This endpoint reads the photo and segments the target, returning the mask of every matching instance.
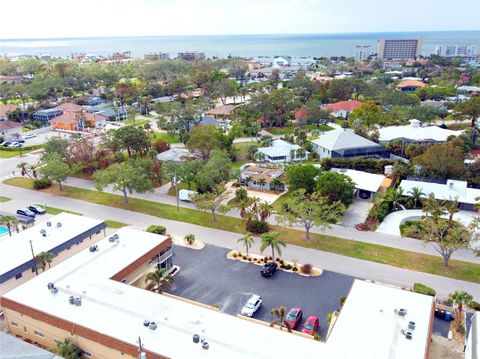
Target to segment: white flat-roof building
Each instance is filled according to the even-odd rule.
[[[328,358],[343,359],[352,358],[387,358],[391,359],[418,358],[427,358],[433,322],[434,298],[430,296],[420,294],[384,285],[375,284],[360,280],[355,280],[338,318],[327,340],[327,345],[329,352]],[[408,331],[412,334],[410,339],[405,335]]]
[[[409,120],[410,125],[400,126],[392,126],[384,127],[379,129],[379,142],[386,143],[396,140],[402,140],[408,143],[418,143],[422,142],[429,143],[444,142],[451,136],[458,136],[464,132],[462,131],[456,131],[444,129],[437,126],[428,126],[422,127],[420,121],[416,119]]]
[[[26,271],[30,274],[34,271],[35,264],[33,257],[42,252],[48,252],[57,255],[80,243],[104,229],[106,226],[104,221],[83,216],[66,213],[60,213],[41,223],[18,233],[13,233],[11,237],[3,237],[0,241],[0,288],[4,292],[20,284],[25,280],[24,275]]]
[[[402,180],[399,187],[403,189],[403,194],[410,197],[412,189],[415,187],[420,189],[425,195],[421,197],[426,198],[432,192],[437,200],[449,200],[457,198],[459,204],[459,208],[465,210],[474,210],[474,205],[479,202],[476,198],[480,197],[480,189],[470,188],[467,187],[467,182],[449,179],[445,184],[408,180]]]
[[[270,147],[262,147],[258,148],[255,157],[260,160],[264,160],[268,162],[275,163],[279,163],[303,161],[308,159],[309,152],[305,150],[297,144],[293,144],[281,139],[276,139],[278,140],[273,140]]]
[[[351,178],[355,184],[356,194],[357,197],[360,197],[360,192],[365,192],[368,194],[369,198],[379,190],[382,184],[386,177],[384,175],[372,174],[367,172],[349,169],[332,168],[331,171],[343,174]]]

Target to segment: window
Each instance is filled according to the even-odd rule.
[[[17,327],[18,327],[18,324],[17,323],[12,321],[11,324],[12,326]]]
[[[39,336],[40,337],[44,337],[43,333],[36,331],[34,331],[35,335]]]
[[[21,278],[22,277],[22,273],[20,273],[16,275],[15,278],[17,280]]]

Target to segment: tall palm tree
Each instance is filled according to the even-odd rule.
[[[280,330],[283,330],[283,326],[287,328],[288,332],[289,332],[293,331],[289,324],[285,320],[287,314],[287,310],[285,306],[281,306],[278,308],[272,308],[270,312],[275,318],[270,322],[270,326],[272,327],[277,324],[280,328]]]
[[[247,176],[245,179],[245,185],[248,186],[248,183],[252,181],[254,179],[250,176]]]
[[[249,232],[247,232],[244,237],[241,238],[236,241],[239,242],[243,242],[243,243],[245,247],[247,258],[248,256],[248,251],[250,247],[254,244],[254,241],[253,234]]]
[[[9,215],[4,215],[0,217],[0,224],[2,224],[6,226],[8,230],[9,234],[10,237],[12,228],[16,228],[19,222],[15,216]]]
[[[258,181],[257,179],[257,183],[260,185],[260,189],[263,189],[266,183],[266,180],[262,178],[261,177]]]
[[[42,252],[36,255],[37,262],[41,265],[42,269],[42,271],[45,271],[46,267],[51,268],[51,263],[53,259],[54,255],[52,253],[48,252]]]
[[[448,219],[450,224],[452,224],[454,214],[459,212],[458,203],[458,197],[453,198],[455,199],[450,198],[450,200],[446,201],[445,202],[445,208],[448,214]]]
[[[145,282],[150,284],[148,284],[147,288],[152,288],[156,286],[157,288],[158,293],[162,294],[162,287],[165,287],[170,288],[172,285],[174,278],[170,275],[166,275],[167,270],[166,268],[162,268],[160,269],[156,269],[155,271],[147,273],[145,277]]]
[[[276,177],[272,179],[270,185],[271,183],[271,186],[274,190],[279,188],[282,184],[282,181]]]
[[[392,208],[395,210],[398,206],[403,196],[403,190],[402,188],[392,189],[394,188],[389,188],[386,193],[384,200],[385,201],[392,204]]]
[[[427,198],[422,207],[422,211],[429,215],[436,221],[443,215],[446,214],[445,205],[442,201],[438,201],[435,197],[433,193],[430,193]]]
[[[273,208],[268,202],[264,201],[265,202],[260,203],[258,207],[258,211],[260,218],[261,221],[264,221],[271,215]]]
[[[419,201],[420,201],[422,196],[426,196],[422,189],[418,187],[413,187],[408,193],[410,194],[413,200],[414,208],[417,208],[417,205]]]
[[[459,322],[460,324],[462,321],[462,314],[464,304],[466,306],[470,305],[473,300],[473,296],[470,294],[464,291],[456,291],[452,293],[450,293],[448,298],[452,303],[452,304],[457,306],[457,307]]]
[[[19,163],[18,163],[16,167],[19,169],[20,169],[21,175],[24,176],[26,175],[31,178],[31,177],[27,170],[28,164],[28,163],[23,161]]]
[[[263,254],[264,250],[268,247],[271,247],[272,255],[272,259],[275,260],[275,250],[277,251],[280,256],[281,254],[281,247],[286,247],[286,243],[283,241],[279,239],[279,233],[277,232],[268,232],[261,235],[261,245],[260,250]]]

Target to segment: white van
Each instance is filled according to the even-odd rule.
[[[186,202],[191,202],[191,196],[192,196],[198,193],[197,192],[189,190],[183,189],[182,188],[179,192],[179,199]]]

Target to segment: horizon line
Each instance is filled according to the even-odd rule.
[[[112,38],[159,37],[194,37],[237,36],[276,36],[281,35],[285,36],[308,35],[342,35],[365,34],[378,34],[411,33],[419,33],[448,32],[480,32],[480,29],[464,29],[462,30],[419,30],[397,31],[371,31],[349,32],[328,32],[318,33],[314,32],[294,33],[266,33],[244,34],[237,33],[235,34],[204,34],[162,35],[159,34],[155,35],[112,35],[90,36],[78,36],[56,37],[34,37],[0,38],[0,41],[39,40],[73,39],[91,39]]]

